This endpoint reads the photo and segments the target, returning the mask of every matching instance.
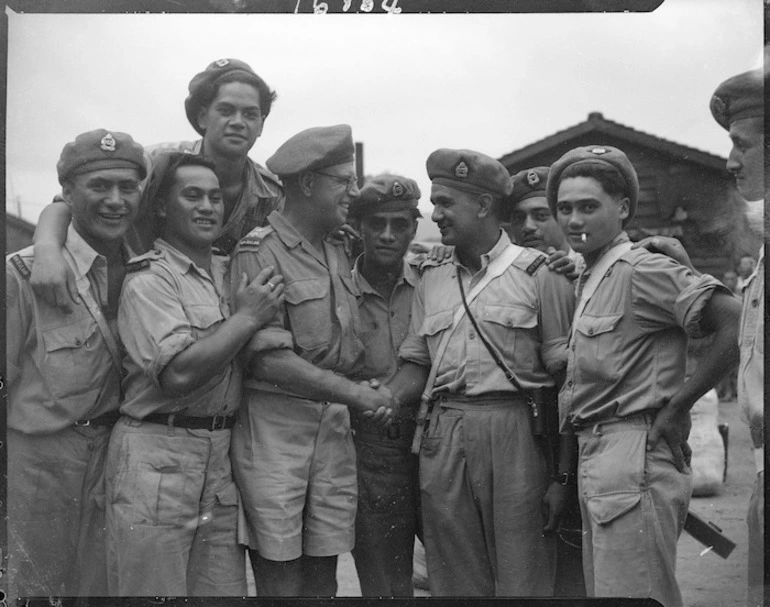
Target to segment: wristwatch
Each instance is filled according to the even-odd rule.
[[[560,472],[555,474],[552,480],[557,483],[565,487],[573,486],[577,483],[576,474],[572,472]]]

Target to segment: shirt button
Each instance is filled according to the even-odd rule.
[[[395,315],[395,311],[391,311],[390,314],[391,317],[394,317]]]
[[[476,334],[473,332],[471,332],[469,335],[469,339],[473,340],[474,338],[475,340]]]
[[[752,307],[757,308],[759,304],[759,300],[755,298],[756,299],[753,299],[751,303]]]
[[[573,386],[573,382],[572,381],[568,381],[568,387],[572,387]]]
[[[75,341],[75,345],[80,346],[82,343],[80,339],[78,337]]]
[[[588,334],[591,335],[595,334],[594,333],[594,328],[593,330],[592,328],[588,330]]]

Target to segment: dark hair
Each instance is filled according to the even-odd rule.
[[[153,241],[160,233],[162,222],[158,216],[158,211],[166,199],[175,181],[178,168],[186,166],[199,166],[207,168],[216,174],[214,162],[209,157],[183,152],[174,151],[160,153],[153,158],[153,166],[143,192],[141,205],[143,214],[150,223]]]
[[[260,108],[263,120],[267,118],[271,110],[272,103],[276,99],[277,95],[275,91],[271,90],[265,81],[256,74],[252,75],[243,71],[235,70],[227,73],[220,78],[206,85],[202,86],[198,92],[196,101],[199,108],[207,108],[213,101],[222,85],[227,83],[238,82],[253,86],[258,92],[260,100]]]
[[[566,178],[581,177],[585,177],[592,178],[599,182],[606,193],[611,196],[626,197],[630,198],[630,194],[628,185],[619,171],[611,166],[599,165],[591,163],[577,163],[569,166],[563,170],[559,178],[559,184]]]

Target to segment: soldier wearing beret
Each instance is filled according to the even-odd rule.
[[[432,219],[439,225],[443,244],[455,246],[451,260],[425,262],[415,293],[409,332],[398,353],[403,364],[388,385],[399,402],[408,403],[423,394],[429,414],[424,422],[419,415],[421,505],[429,584],[432,596],[548,596],[553,593],[555,570],[555,532],[569,475],[555,476],[539,423],[549,404],[555,413],[555,391],[566,364],[567,336],[574,303],[573,286],[566,277],[546,270],[546,255],[512,244],[500,225],[500,202],[511,193],[510,175],[498,161],[472,150],[438,149],[427,158],[427,169],[431,182]],[[572,451],[566,437],[557,471],[570,472]]]
[[[547,203],[545,191],[549,168],[542,166],[522,170],[511,177],[512,185],[512,193],[504,202],[506,226],[513,241],[522,246],[534,248],[546,254],[551,254],[555,251],[562,251],[575,265],[578,271],[582,266],[582,257],[571,248],[564,233],[559,226]]]
[[[582,254],[587,265],[579,280],[577,306],[571,332],[566,382],[558,395],[562,429],[573,428],[579,442],[578,489],[583,525],[583,560],[587,595],[653,598],[670,607],[683,604],[675,576],[676,546],[687,512],[692,485],[688,463],[690,451],[686,443],[690,408],[729,368],[737,356],[737,324],[739,304],[723,285],[708,275],[696,276],[691,270],[662,255],[632,247],[624,229],[636,211],[639,187],[635,169],[622,151],[609,146],[594,145],[572,149],[551,166],[546,191],[549,204],[574,249]],[[684,381],[687,338],[714,334],[713,346],[688,381]]]
[[[248,154],[260,135],[276,95],[248,64],[237,59],[223,58],[213,62],[189,82],[189,94],[185,101],[185,112],[191,125],[202,138],[194,142],[184,141],[159,144],[145,148],[150,158],[164,151],[184,151],[209,157],[214,161],[223,196],[224,208],[224,222],[215,246],[229,254],[241,238],[255,227],[265,225],[267,215],[284,204],[280,181],[270,172],[249,158]],[[36,227],[35,249],[45,263],[33,270],[32,287],[52,305],[68,308],[72,283],[59,252],[69,218],[66,206],[54,203],[45,208]],[[141,211],[129,236],[136,251],[143,252],[152,246],[154,217]]]
[[[403,407],[385,429],[371,423],[364,416],[352,413],[358,480],[358,509],[356,519],[356,536],[353,554],[363,596],[414,596],[412,559],[415,535],[418,527],[418,503],[417,460],[410,448],[415,429],[416,402]],[[419,257],[405,258],[415,234],[420,213],[417,207],[421,193],[415,181],[405,177],[387,174],[375,177],[365,184],[350,210],[350,218],[359,223],[364,252],[356,259],[353,270],[353,279],[360,293],[361,339],[365,349],[364,367],[357,377],[386,383],[395,373],[398,365],[397,350],[407,335],[414,289],[417,284]]]
[[[127,134],[101,129],[81,134],[62,151],[56,170],[71,217],[62,253],[76,281],[77,297],[68,315],[37,296],[29,286],[30,271],[38,262],[31,246],[6,258],[6,294],[8,401],[9,576],[11,597],[40,596],[107,595],[103,528],[104,516],[103,466],[111,426],[117,418],[121,378],[120,344],[116,324],[119,297],[127,260],[132,256],[123,239],[139,208],[141,180],[145,177],[143,149]]]
[[[747,518],[749,533],[748,582],[749,588],[748,605],[763,605],[764,579],[764,369],[765,244],[760,249],[756,268],[744,285],[740,335],[740,358],[738,380],[738,401],[748,420],[754,451],[757,473]],[[720,84],[711,99],[710,108],[715,119],[728,133],[733,145],[727,161],[727,168],[735,177],[738,189],[745,202],[745,214],[750,228],[756,235],[767,238],[768,231],[765,227],[767,208],[765,191],[764,94],[767,75],[760,69],[737,75]]]
[[[241,395],[241,372],[234,358],[257,329],[272,318],[282,297],[281,277],[266,268],[249,284],[243,279],[234,286],[232,314],[228,308],[225,289],[228,257],[211,252],[222,223],[224,203],[212,162],[204,157],[177,152],[158,155],[143,201],[159,226],[153,250],[130,261],[120,302],[118,327],[126,352],[123,364],[126,371],[121,417],[113,428],[106,461],[107,549],[109,591],[112,596],[242,596],[246,595],[245,551],[237,542],[238,496],[229,461],[230,436]]]
[[[236,284],[244,273],[251,279],[269,265],[285,278],[285,303],[274,320],[252,336],[243,355],[246,362],[243,402],[233,434],[231,456],[245,514],[244,542],[248,545],[259,596],[335,596],[337,588],[336,577],[337,556],[353,549],[357,492],[355,461],[348,408],[359,410],[384,423],[391,415],[392,396],[384,386],[377,389],[351,381],[363,363],[364,347],[361,340],[356,288],[343,246],[327,241],[327,235],[345,223],[351,203],[359,196],[351,129],[347,124],[307,129],[287,140],[266,163],[283,181],[286,194],[285,208],[269,214],[267,227],[254,229],[237,246],[231,264],[231,284]]]

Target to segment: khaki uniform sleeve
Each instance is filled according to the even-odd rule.
[[[575,308],[575,298],[574,287],[571,281],[564,276],[543,268],[535,275],[538,281],[540,306],[539,315],[539,325],[541,329],[541,357],[546,370],[552,375],[566,368],[567,362],[569,331]]]
[[[406,337],[400,346],[398,355],[401,360],[429,367],[431,364],[430,354],[425,337],[419,334],[425,315],[424,302],[424,286],[421,280],[415,289],[412,304],[410,326]]]
[[[24,280],[15,270],[11,264],[6,263],[6,348],[7,380],[9,386],[13,384],[21,374],[22,352],[31,323],[32,305],[31,298],[28,302],[24,295],[29,288],[24,286]]]

